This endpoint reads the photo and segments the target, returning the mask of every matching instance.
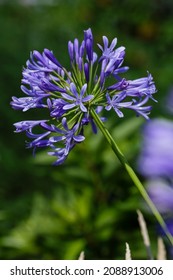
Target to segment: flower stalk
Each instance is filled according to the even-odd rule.
[[[163,219],[161,215],[157,209],[155,205],[150,198],[141,182],[123,154],[107,129],[94,110],[90,109],[92,110],[90,112],[96,124],[97,125],[111,147],[113,151],[121,163],[122,165],[126,170],[133,182],[141,194],[143,198],[151,210],[153,214],[164,231],[166,235],[172,246],[173,246],[173,238],[168,229],[166,224]]]

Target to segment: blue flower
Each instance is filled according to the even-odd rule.
[[[102,51],[102,56],[100,57],[100,61],[104,59],[110,59],[115,56],[115,52],[117,51],[114,50],[117,43],[117,38],[114,38],[110,46],[111,47],[108,47],[109,43],[109,41],[107,37],[105,36],[103,36],[103,42],[104,46],[103,47],[99,44],[97,44]]]
[[[123,117],[124,116],[122,112],[121,113],[120,108],[127,108],[132,105],[132,102],[120,102],[123,101],[126,97],[126,93],[124,92],[122,92],[118,94],[113,96],[111,100],[111,98],[109,94],[108,93],[106,94],[107,102],[107,106],[104,108],[108,111],[112,109],[113,108],[115,112],[116,112],[119,117]]]
[[[87,95],[85,98],[84,95],[85,93],[87,88],[87,84],[84,84],[81,89],[79,94],[74,83],[71,83],[70,86],[69,90],[69,94],[63,93],[61,94],[64,99],[69,101],[71,103],[67,103],[69,104],[63,106],[64,111],[65,110],[68,110],[77,106],[79,106],[81,111],[83,112],[87,112],[87,108],[86,107],[83,103],[89,102],[94,96],[95,95]]]
[[[93,50],[93,37],[91,29],[89,28],[88,30],[84,31],[84,39],[86,51],[88,60],[92,62],[93,62],[94,53]]]
[[[84,141],[85,137],[82,135],[78,134],[79,124],[80,123],[75,124],[72,128],[73,129],[69,129],[66,118],[64,118],[63,117],[62,122],[63,129],[59,129],[56,127],[54,127],[54,131],[61,134],[61,136],[53,136],[49,139],[51,143],[56,143],[60,141],[63,141],[65,144],[65,155],[69,155],[68,154],[71,149],[71,148],[76,142],[79,143],[83,141]]]
[[[75,124],[72,128],[73,129],[69,129],[66,118],[63,118],[62,121],[62,129],[60,129],[52,125],[51,127],[45,123],[43,124],[42,122],[42,125],[46,130],[51,131],[56,133],[56,136],[50,136],[48,142],[49,142],[49,146],[52,146],[53,150],[53,152],[50,152],[47,154],[58,157],[57,158],[57,159],[54,164],[54,165],[58,165],[63,163],[67,157],[69,153],[75,145],[76,143],[80,143],[85,140],[85,137],[83,135],[79,134],[78,135],[79,129],[79,123]],[[57,148],[56,149],[55,144],[59,143],[60,141],[62,146],[61,148]]]
[[[34,51],[30,53],[30,60],[29,60],[26,62],[27,68],[28,69],[32,71],[53,72],[51,71],[53,70],[57,70],[57,68],[62,68],[61,64],[59,63],[51,51],[47,49],[44,49],[44,51],[42,54],[35,50]]]
[[[147,77],[140,78],[132,81],[120,76],[130,68],[123,66],[125,55],[125,47],[121,46],[117,48],[117,38],[114,38],[110,44],[107,37],[103,35],[103,46],[98,43],[99,54],[94,51],[94,39],[91,28],[84,31],[84,38],[81,43],[76,37],[73,41],[68,41],[68,51],[71,67],[70,71],[63,66],[57,59],[52,51],[45,48],[42,53],[35,50],[30,53],[30,59],[26,61],[26,66],[23,70],[22,75],[23,75],[21,89],[25,95],[21,97],[12,97],[11,105],[13,109],[25,111],[33,109],[42,109],[47,110],[49,117],[47,121],[39,120],[28,120],[14,124],[16,128],[16,132],[25,132],[30,141],[26,147],[34,149],[44,147],[49,147],[48,154],[57,157],[55,164],[61,164],[67,157],[72,148],[84,140],[84,126],[91,124],[93,132],[97,133],[97,128],[91,113],[93,109],[98,114],[104,110],[114,110],[118,117],[124,117],[123,110],[133,110],[137,115],[141,115],[147,119],[152,107],[147,104],[150,99],[156,101],[153,97],[156,91],[156,88],[152,76],[148,73]],[[105,120],[102,116],[100,120]]]
[[[46,96],[41,96],[39,97],[21,97],[23,98],[12,97],[12,100],[11,105],[13,109],[20,110],[24,111],[24,112],[32,108],[38,108],[45,107],[45,106],[42,102],[42,98]]]
[[[14,124],[15,128],[16,128],[15,132],[22,132],[28,130],[30,130],[34,127],[41,124],[42,123],[48,121],[46,120],[32,121],[32,120],[30,121],[23,121],[15,123]]]
[[[128,108],[133,110],[135,111],[137,116],[141,115],[142,116],[146,119],[149,120],[148,114],[149,115],[152,108],[152,106],[144,106],[148,101],[149,97],[147,95],[145,98],[137,101],[136,99],[133,99],[133,103],[132,104],[128,106]]]

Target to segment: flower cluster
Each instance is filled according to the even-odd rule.
[[[97,115],[104,109],[108,111],[113,109],[118,117],[124,117],[123,109],[129,109],[135,111],[137,116],[141,115],[147,120],[152,107],[146,103],[151,99],[157,101],[152,97],[156,90],[152,77],[150,73],[145,77],[134,80],[129,80],[121,77],[121,74],[127,71],[129,67],[123,65],[125,54],[125,47],[120,47],[116,48],[117,40],[115,37],[110,44],[107,37],[103,35],[103,45],[98,44],[100,55],[94,52],[94,43],[92,31],[89,29],[84,32],[84,40],[80,43],[78,39],[68,42],[68,50],[71,66],[71,71],[68,71],[55,57],[52,51],[46,49],[41,53],[35,50],[31,53],[30,58],[27,62],[23,72],[22,84],[21,88],[26,97],[12,97],[11,105],[13,109],[25,111],[35,108],[45,108],[48,112],[48,119],[40,120],[28,120],[15,123],[16,132],[21,132],[25,131],[27,136],[31,141],[27,143],[27,147],[35,149],[41,147],[48,147],[51,149],[49,154],[57,157],[56,165],[63,163],[72,148],[78,143],[84,142],[84,126],[90,123],[95,133],[97,132],[97,128],[91,112],[93,109]]]

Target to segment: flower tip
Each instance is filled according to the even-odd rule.
[[[90,26],[87,30],[84,30],[84,33],[92,33]]]

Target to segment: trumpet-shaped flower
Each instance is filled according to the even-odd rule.
[[[83,112],[87,112],[87,109],[85,105],[84,104],[90,101],[94,96],[95,95],[87,95],[85,98],[84,95],[85,93],[87,88],[87,84],[84,84],[81,89],[79,94],[74,83],[71,83],[70,86],[70,92],[69,94],[63,93],[61,94],[64,99],[67,100],[68,100],[69,103],[63,106],[64,111],[65,110],[68,110],[77,106],[79,106],[81,111]],[[70,94],[71,92],[71,96]]]

